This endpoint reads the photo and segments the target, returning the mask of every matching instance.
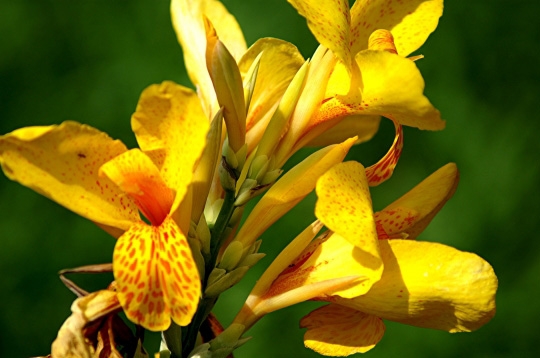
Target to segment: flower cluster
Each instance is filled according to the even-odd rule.
[[[288,0],[304,18],[320,45],[311,58],[306,60],[292,43],[272,38],[260,39],[248,48],[236,20],[218,0],[172,0],[171,10],[174,28],[184,53],[186,69],[197,91],[167,81],[144,89],[130,123],[140,148],[130,148],[89,126],[70,121],[54,126],[23,128],[0,137],[0,162],[5,175],[97,224],[116,240],[111,264],[87,266],[62,272],[61,278],[78,297],[52,345],[51,357],[148,357],[143,344],[143,330],[164,332],[159,357],[227,357],[248,339],[244,335],[264,314],[308,300],[327,302],[301,320],[306,347],[327,356],[344,356],[372,349],[384,335],[384,319],[415,326],[455,332],[476,330],[491,319],[495,312],[496,277],[490,265],[480,257],[440,244],[415,240],[455,191],[459,177],[456,165],[448,163],[382,211],[373,212],[369,187],[382,184],[393,174],[403,147],[403,125],[430,130],[443,130],[445,122],[423,93],[424,81],[414,62],[423,56],[407,57],[424,43],[442,16],[442,0],[382,1],[332,1]],[[219,296],[242,279],[246,272],[262,258],[260,235],[314,189],[318,198],[314,210],[317,220],[289,243],[261,276],[232,324],[224,330],[211,311]],[[382,117],[393,121],[396,136],[386,155],[369,168],[353,161],[342,162],[352,146],[373,138]],[[64,273],[113,271],[114,281],[101,291],[89,293],[64,277]],[[305,145],[323,147],[285,173],[282,165]],[[261,199],[249,213],[244,212],[245,204],[262,193]],[[137,326],[133,333],[120,313]],[[240,219],[246,213],[246,222],[239,228]]]

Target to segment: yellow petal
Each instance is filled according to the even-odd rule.
[[[200,278],[189,247],[186,238],[171,218],[167,218],[160,226],[150,226],[142,222],[137,223],[119,238],[114,250],[113,265],[113,271],[118,287],[118,298],[128,318],[133,322],[153,331],[163,331],[169,327],[171,318],[179,325],[184,326],[190,323],[197,306],[201,292]]]
[[[380,318],[338,305],[330,304],[317,309],[306,316],[300,321],[300,327],[309,329],[304,336],[304,342],[307,347],[323,355],[330,356],[346,356],[357,353],[365,353],[374,347],[380,340],[384,334],[385,330],[384,324]]]
[[[270,188],[253,209],[241,228],[236,237],[237,240],[243,243],[244,247],[248,247],[271,225],[278,219],[292,208],[314,189],[316,184],[317,178],[337,163],[341,162],[356,139],[350,139],[338,145],[329,146],[316,152],[290,170]]]
[[[381,0],[357,0],[351,9],[352,53],[355,54],[362,50],[367,49],[368,39],[372,32],[378,29],[386,29],[392,32],[399,55],[407,56],[421,46],[435,29],[442,14],[443,0],[421,0],[403,1]]]
[[[358,283],[338,291],[324,293],[328,295],[337,295],[341,297],[350,298],[365,294],[380,278],[383,271],[382,261],[367,254],[336,233],[327,232],[325,236],[314,241],[305,249],[273,283],[265,296],[271,297],[301,287],[309,290],[310,285],[330,280],[353,276],[359,277]]]
[[[125,230],[139,218],[136,206],[131,200],[120,201],[123,192],[108,179],[98,177],[99,166],[127,150],[124,144],[91,127],[73,122],[65,122],[58,126],[22,128],[0,138],[0,162],[5,174],[11,179],[17,181],[82,216],[103,225]]]
[[[138,149],[134,149],[123,153],[103,165],[100,169],[100,173],[112,180],[123,192],[131,197],[145,216],[153,225],[158,226],[163,222],[171,210],[174,198],[174,193],[166,184],[162,178],[158,169],[151,160],[151,159]]]
[[[441,244],[408,240],[380,240],[380,249],[384,264],[384,271],[380,281],[373,285],[367,294],[351,299],[332,298],[332,301],[385,319],[421,327],[443,330],[451,332],[470,331],[477,329],[489,321],[495,313],[495,295],[497,288],[497,279],[491,266],[477,255],[461,251]]]
[[[306,18],[309,28],[320,44],[328,48],[344,63],[347,68],[350,68],[351,61],[350,44],[350,20],[349,5],[347,0],[324,1],[316,0],[288,0],[302,16]]]
[[[219,109],[211,80],[206,67],[206,37],[204,21],[204,17],[208,18],[215,28],[220,39],[226,46],[236,60],[245,52],[246,46],[244,38],[240,28],[234,17],[227,10],[220,1],[212,0],[172,0],[171,5],[171,12],[173,25],[183,50],[186,67],[190,78],[194,85],[198,88],[206,115],[211,118]]]
[[[360,68],[363,84],[361,102],[357,101],[357,97],[337,96],[328,99],[322,105],[317,115],[311,119],[309,123],[318,123],[353,114],[381,115],[391,119],[400,124],[428,130],[439,130],[444,128],[445,122],[440,118],[440,114],[423,94],[424,86],[423,78],[413,61],[385,51],[364,50],[355,57]],[[342,81],[347,81],[346,74],[337,66],[330,79],[330,83],[335,83],[331,87],[336,91],[343,91],[343,85],[336,85]]]
[[[317,182],[316,191],[318,198],[315,210],[316,217],[330,229],[346,239],[352,244],[378,260],[379,256],[375,222],[373,217],[372,204],[364,169],[362,165],[356,162],[345,162],[335,166],[322,175]]]
[[[403,131],[402,126],[394,122],[395,130],[395,137],[392,145],[387,153],[375,164],[367,168],[366,169],[366,177],[370,186],[377,186],[391,177],[402,152],[403,146]]]
[[[321,133],[317,136],[314,136],[314,139],[308,142],[306,146],[325,146],[341,142],[348,138],[355,136],[358,138],[355,143],[355,145],[365,142],[371,139],[375,134],[378,131],[381,118],[380,116],[370,116],[352,115],[337,121],[337,125],[328,121],[329,126],[320,125],[321,129],[312,128],[306,136],[309,135],[314,134],[316,130]]]
[[[160,153],[165,156],[160,159],[158,164],[163,178],[168,187],[176,191],[176,195],[173,210],[177,207],[184,197],[188,186],[191,182],[195,165],[199,160],[206,142],[206,136],[210,123],[203,113],[199,100],[194,92],[172,82],[164,82],[159,85],[153,85],[144,90],[139,101],[136,112],[132,115],[132,128],[136,135],[140,148],[146,152]]]
[[[393,222],[392,228],[385,227],[386,232],[390,235],[402,232],[408,234],[408,239],[414,239],[424,230],[433,218],[450,198],[452,197],[457,187],[459,179],[459,174],[457,167],[454,163],[449,163],[432,174],[400,198],[389,205],[378,213],[378,218],[382,220],[388,220],[387,223]]]
[[[251,101],[245,129],[249,132],[264,116],[269,121],[271,116],[267,115],[270,110],[274,108],[281,98],[292,79],[305,60],[293,44],[282,40],[270,38],[261,39],[254,43],[244,55],[239,63],[239,67],[243,76],[246,74],[253,62],[261,52],[263,53],[261,58],[255,87]]]
[[[396,208],[380,211],[382,212],[376,212],[374,216],[377,226],[379,240],[394,238],[414,239],[416,237],[411,237],[407,234],[402,234],[408,229],[412,227],[419,219],[419,213],[415,210],[411,208],[394,207]]]

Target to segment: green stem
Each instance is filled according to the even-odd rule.
[[[182,335],[181,326],[178,325],[173,321],[170,326],[167,330],[163,332],[163,338],[167,345],[167,347],[171,353],[171,358],[182,358]]]
[[[234,203],[235,201],[235,191],[226,190],[223,204],[215,223],[211,231],[210,258],[205,265],[205,276],[203,280],[203,293],[207,284],[208,278],[216,263],[220,248],[226,239],[225,233],[235,209]],[[198,333],[203,322],[211,311],[217,300],[217,296],[208,298],[203,297],[199,303],[198,309],[193,318],[191,323],[186,328],[183,338],[183,357],[186,357],[194,349]]]

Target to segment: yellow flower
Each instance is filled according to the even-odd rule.
[[[118,289],[118,299],[130,320],[151,330],[163,330],[170,326],[171,317],[178,325],[188,325],[196,309],[201,290],[199,274],[186,239],[189,226],[191,204],[190,185],[194,168],[204,148],[208,121],[201,108],[199,100],[192,91],[170,82],[165,82],[160,85],[152,85],[143,92],[131,123],[141,149],[128,150],[124,144],[91,127],[73,122],[65,122],[57,126],[22,128],[0,138],[0,162],[6,175],[95,223],[118,238],[113,254],[113,271]],[[139,211],[145,216],[149,224],[141,220]]]
[[[283,162],[298,149],[307,144],[325,145],[338,142],[357,134],[359,142],[369,140],[378,129],[380,115],[393,120],[396,126],[396,138],[402,124],[422,129],[439,130],[444,128],[444,122],[440,118],[440,114],[423,94],[424,81],[413,61],[404,57],[419,48],[435,28],[442,13],[442,0],[394,2],[386,1],[358,1],[349,9],[348,1],[288,0],[306,18],[310,29],[321,45],[314,55],[302,94],[291,120],[290,128],[282,140],[277,155],[277,162]],[[381,173],[375,185],[383,181],[389,174]],[[389,153],[398,151],[394,145]],[[391,172],[392,168],[384,172]]]
[[[217,36],[236,61],[244,82],[244,88],[247,88],[247,75],[257,58],[261,55],[256,81],[246,114],[246,142],[248,146],[248,154],[256,147],[278,103],[290,82],[305,60],[294,45],[285,41],[273,38],[266,38],[260,39],[247,49],[243,34],[234,16],[230,14],[221,2],[214,0],[173,0],[171,4],[171,11],[173,23],[179,42],[183,50],[186,67],[191,80],[197,89],[207,115],[212,118],[219,108],[214,87],[207,66],[207,33],[205,27],[205,19],[209,21],[214,29]]]
[[[475,330],[490,320],[495,312],[495,294],[497,287],[497,279],[490,265],[475,254],[460,251],[441,244],[410,240],[418,235],[455,191],[459,175],[454,164],[444,166],[402,197],[377,214],[373,213],[364,169],[359,163],[347,162],[335,166],[321,177],[317,184],[318,198],[315,215],[331,230],[311,243],[300,253],[298,247],[277,259],[282,270],[263,277],[236,321],[249,327],[261,315],[286,306],[300,301],[288,293],[309,297],[312,290],[311,298],[332,303],[314,311],[302,319],[301,326],[309,329],[304,338],[306,346],[324,355],[343,356],[369,350],[382,338],[384,327],[381,318],[416,326],[454,332]],[[320,291],[318,286],[352,276],[356,277],[356,281],[333,290]]]

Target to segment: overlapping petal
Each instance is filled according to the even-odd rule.
[[[349,8],[349,4],[347,0],[324,1],[314,0],[288,0],[307,21],[309,28],[319,43],[333,51],[340,61],[349,67],[353,56],[351,56],[350,47],[351,40],[350,27],[351,20]]]
[[[329,123],[328,128],[330,129],[326,129],[324,124],[318,126],[310,130],[320,132],[320,134],[313,135],[315,138],[307,143],[307,146],[325,146],[337,143],[339,143],[352,136],[356,136],[357,138],[355,144],[359,144],[368,141],[375,135],[379,128],[381,117],[376,115],[372,116],[352,115],[339,120],[337,124]]]
[[[218,107],[212,82],[206,67],[206,35],[204,21],[205,16],[211,21],[220,39],[238,61],[247,48],[240,28],[234,17],[228,12],[221,2],[214,0],[172,0],[171,5],[171,12],[173,25],[179,42],[183,49],[186,68],[191,81],[197,87],[206,114],[211,118],[217,111]]]
[[[135,224],[119,238],[114,250],[113,270],[118,287],[118,298],[128,318],[132,321],[154,331],[164,330],[169,327],[171,319],[179,325],[187,325],[190,321],[197,308],[201,288],[199,273],[194,263],[190,248],[184,235],[173,220],[169,217],[158,226],[150,226],[142,222]]]
[[[345,162],[335,166],[322,175],[317,182],[316,190],[318,198],[315,210],[316,217],[327,227],[349,241],[353,245],[375,258],[379,258],[375,222],[373,217],[372,204],[368,185],[363,166],[356,162]]]
[[[437,213],[452,196],[456,190],[459,179],[459,174],[457,167],[454,163],[449,163],[432,174],[400,198],[389,205],[379,212],[375,213],[375,217],[377,224],[381,226],[385,233],[389,236],[405,233],[407,239],[414,239],[422,232]]]
[[[330,304],[320,308],[303,317],[300,323],[301,328],[306,328],[308,329],[304,336],[304,342],[307,347],[323,355],[332,356],[346,356],[357,353],[365,353],[374,347],[381,339],[385,331],[385,326],[381,319],[378,317],[335,304]]]
[[[301,287],[307,288],[311,285],[326,281],[352,276],[359,276],[358,283],[338,291],[325,293],[328,295],[333,294],[342,297],[352,298],[366,293],[381,276],[383,268],[381,260],[377,261],[365,254],[362,249],[355,246],[337,233],[328,233],[327,235],[312,242],[280,275],[273,283],[266,296],[271,297]]]
[[[351,23],[352,53],[355,54],[367,48],[368,40],[371,33],[378,29],[390,30],[393,34],[398,52],[402,56],[407,56],[421,46],[436,28],[443,9],[443,0],[414,0],[410,1],[374,0],[357,0],[351,8]]]
[[[385,269],[379,282],[375,283],[367,294],[351,299],[346,299],[335,296],[332,301],[351,308],[386,319],[416,326],[454,332],[475,330],[490,320],[495,313],[495,295],[497,287],[497,279],[492,268],[485,260],[474,254],[460,251],[442,244],[396,239],[380,241],[380,249]]]
[[[318,151],[310,156],[290,170],[272,186],[253,209],[235,238],[242,242],[246,248],[273,223],[293,207],[312,191],[317,183],[317,179],[330,168],[343,160],[349,149],[354,143],[355,137],[340,144],[326,147]]]
[[[199,99],[193,91],[172,82],[163,82],[162,84],[149,86],[141,95],[136,111],[132,117],[132,128],[136,135],[140,148],[151,155],[154,153],[153,157],[167,186],[177,192],[172,210],[173,212],[184,198],[188,186],[191,182],[194,168],[200,157],[206,143],[206,136],[209,126],[209,122],[202,109]]]
[[[126,151],[125,145],[119,141],[111,139],[108,135],[91,127],[68,121],[56,126],[22,128],[0,138],[0,161],[3,170],[9,178],[18,182],[53,200],[80,215],[100,224],[123,230],[127,230],[133,221],[140,220],[135,202],[122,199],[122,191],[108,179],[98,177],[98,171],[102,164]]]
[[[247,138],[247,143],[258,143],[273,113],[274,109],[283,95],[289,84],[301,66],[304,62],[303,58],[296,47],[292,44],[282,40],[270,38],[265,38],[259,40],[252,45],[239,62],[239,69],[244,77],[256,58],[262,53],[258,70],[256,83],[252,97],[246,122]]]
[[[364,50],[355,57],[360,68],[362,81],[361,99],[359,103],[356,97],[352,98],[347,97],[344,92],[348,78],[347,73],[338,67],[331,76],[329,85],[338,95],[330,98],[323,103],[317,114],[310,121],[310,127],[331,119],[353,114],[380,115],[389,118],[402,125],[431,130],[439,130],[444,128],[445,122],[440,118],[440,114],[423,94],[424,86],[424,81],[414,62],[400,56],[384,51]]]
[[[162,178],[158,169],[148,156],[138,149],[134,149],[125,152],[106,163],[100,169],[100,176],[106,176],[118,186],[126,194],[135,201],[138,207],[148,220],[154,225],[159,226],[169,214],[174,200],[174,191],[168,187]]]

